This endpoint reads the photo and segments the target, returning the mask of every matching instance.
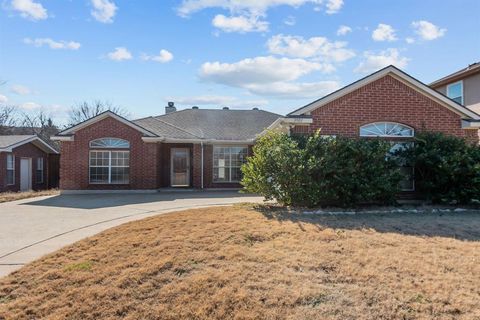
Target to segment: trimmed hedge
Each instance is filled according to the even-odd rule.
[[[319,132],[309,137],[292,137],[282,133],[270,132],[259,140],[254,147],[254,154],[242,168],[243,174],[242,184],[247,191],[257,193],[264,196],[268,199],[275,199],[284,205],[307,206],[328,205],[351,206],[366,202],[387,203],[393,203],[399,190],[399,182],[402,178],[395,157],[385,157],[391,147],[390,143],[381,140],[336,138],[327,138],[320,136]]]
[[[467,143],[464,139],[437,133],[420,133],[409,146],[391,153],[392,142],[374,139],[324,138],[318,132],[311,136],[292,137],[278,132],[270,132],[257,142],[253,149],[254,154],[242,168],[243,174],[242,183],[246,191],[257,193],[269,199],[275,199],[283,205],[306,206],[330,205],[343,206],[353,206],[363,203],[393,204],[400,190],[399,183],[403,179],[398,165],[406,165],[415,167],[416,192],[427,200],[436,203],[463,204],[480,204],[480,146]]]
[[[415,168],[416,190],[428,200],[434,203],[463,204],[480,204],[480,146],[469,143],[460,138],[439,133],[426,132],[416,135],[414,147],[400,152],[399,155],[406,158]]]

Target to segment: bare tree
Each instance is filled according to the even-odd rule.
[[[68,126],[72,126],[96,116],[106,111],[111,111],[119,115],[125,117],[129,117],[129,112],[122,108],[117,106],[113,106],[110,102],[106,101],[96,100],[92,102],[87,102],[85,101],[76,105],[72,107],[69,113],[69,121]]]
[[[17,124],[16,111],[16,106],[3,105],[1,106],[0,107],[0,134],[6,134],[9,132],[10,128],[16,125]]]
[[[51,117],[46,114],[43,110],[33,113],[22,113],[22,126],[26,133],[31,134],[36,134],[45,140],[49,142],[51,136],[56,135],[59,131],[58,126],[54,124],[54,122]]]

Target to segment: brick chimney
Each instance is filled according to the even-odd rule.
[[[168,104],[165,108],[165,114],[166,114],[177,111],[175,106],[174,103],[175,102],[168,102]]]

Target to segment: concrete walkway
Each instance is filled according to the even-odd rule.
[[[226,205],[245,202],[261,202],[263,198],[251,195],[246,195],[230,191],[210,192],[178,192],[147,194],[101,194],[79,195],[64,195],[36,198],[0,204],[0,278],[30,262],[65,246],[109,228],[131,221],[169,212],[202,207]]]

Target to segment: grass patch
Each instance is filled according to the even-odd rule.
[[[341,216],[296,214],[288,211],[242,206],[191,210],[154,217],[122,225],[67,247],[32,263],[0,280],[0,319],[119,319],[419,319],[480,319],[478,276],[480,272],[480,214],[475,212],[410,214],[406,213],[345,215]]]
[[[0,203],[8,202],[13,201],[43,196],[57,195],[60,194],[59,190],[57,189],[51,189],[49,190],[36,191],[18,192],[6,192],[0,193]]]
[[[93,262],[89,261],[87,261],[83,262],[70,264],[64,267],[64,270],[68,272],[79,271],[90,271],[93,265]]]

